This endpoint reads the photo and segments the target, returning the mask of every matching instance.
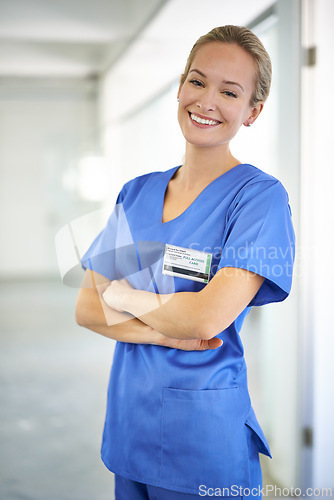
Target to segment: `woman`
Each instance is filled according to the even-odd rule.
[[[239,333],[244,319],[252,306],[285,300],[290,290],[293,260],[294,236],[286,191],[278,180],[251,165],[242,163],[231,155],[229,144],[242,125],[249,126],[258,118],[269,92],[271,77],[270,58],[258,38],[246,28],[223,26],[198,39],[191,52],[178,91],[178,120],[187,144],[184,165],[169,170],[141,176],[125,184],[106,227],[94,242],[82,260],[87,276],[78,297],[76,313],[79,324],[117,341],[108,394],[107,412],[102,447],[102,458],[107,467],[116,474],[116,496],[117,500],[142,498],[177,499],[204,496],[261,496],[260,452],[270,456],[268,445],[251,406],[247,385],[246,367]]]

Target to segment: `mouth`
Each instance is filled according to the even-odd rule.
[[[200,125],[208,127],[211,127],[216,126],[222,123],[222,122],[215,120],[207,118],[203,118],[193,113],[189,112],[190,119],[197,124]]]

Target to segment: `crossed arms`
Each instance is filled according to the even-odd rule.
[[[76,306],[76,320],[78,324],[109,338],[123,342],[158,345],[185,350],[197,350],[214,349],[222,345],[222,340],[214,337],[230,325],[251,301],[263,283],[264,278],[247,270],[235,268],[222,268],[200,292],[181,292],[164,295],[133,289],[126,280],[111,281],[92,271],[87,270],[79,293]]]

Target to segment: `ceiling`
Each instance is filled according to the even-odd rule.
[[[0,0],[0,77],[91,77],[97,75],[109,67],[168,0],[147,0],[143,1],[133,0]]]
[[[145,70],[153,81],[162,77],[164,68],[170,68],[170,74],[178,75],[194,40],[217,24],[248,24],[272,5],[275,0],[205,0],[123,0],[0,0],[0,78],[3,85],[7,81],[37,78],[92,78],[96,77],[121,60],[129,71],[138,66],[137,71]],[[135,38],[137,44],[131,44]]]

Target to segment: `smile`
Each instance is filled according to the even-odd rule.
[[[200,118],[200,117],[192,113],[190,113],[190,116],[192,120],[199,124],[213,126],[217,125],[221,123],[222,122],[218,121],[207,119]]]

